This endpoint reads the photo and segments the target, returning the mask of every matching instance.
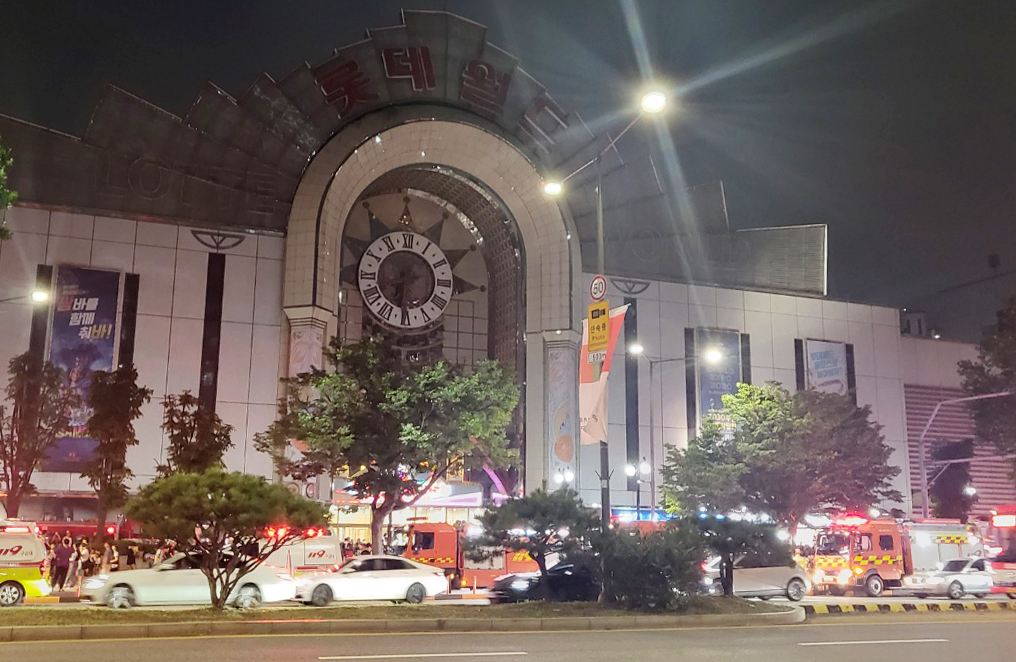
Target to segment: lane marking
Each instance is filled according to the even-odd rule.
[[[527,652],[513,651],[505,651],[503,652],[484,652],[434,653],[396,654],[357,655],[337,656],[324,656],[316,658],[319,660],[348,660],[371,659],[389,659],[422,658],[465,657],[488,657],[511,656],[526,656]]]
[[[935,643],[948,642],[948,639],[938,638],[932,638],[928,639],[911,639],[889,640],[844,641],[816,642],[806,642],[797,644],[800,646],[830,646],[845,645],[900,644],[929,643]]]

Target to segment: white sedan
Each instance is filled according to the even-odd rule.
[[[208,580],[193,557],[179,553],[155,568],[123,571],[87,578],[82,586],[81,598],[116,608],[127,608],[137,605],[210,605],[211,601]],[[296,594],[297,582],[282,569],[262,564],[243,577],[230,594],[227,603],[242,608],[252,608],[264,603],[292,600]]]
[[[443,593],[448,590],[448,582],[443,570],[403,558],[391,556],[358,556],[328,571],[301,578],[297,593],[297,600],[313,606],[326,606],[334,600],[403,600],[413,604],[422,602],[425,598]]]
[[[981,598],[992,591],[993,581],[991,566],[982,558],[957,558],[945,562],[941,569],[929,572],[919,572],[904,578],[903,591],[921,598],[930,595],[946,596],[951,599],[958,599],[969,593]]]

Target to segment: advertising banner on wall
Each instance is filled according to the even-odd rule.
[[[41,471],[60,472],[79,472],[83,464],[91,459],[96,443],[86,435],[86,425],[91,412],[86,405],[93,371],[113,369],[115,365],[121,273],[60,265],[56,270],[50,340],[49,361],[64,371],[67,386],[78,394],[82,403],[70,411],[70,431],[59,438],[40,467]]]
[[[806,387],[825,393],[847,395],[849,390],[848,381],[846,343],[830,341],[805,340],[806,372]]]
[[[701,356],[707,351],[718,350],[723,358],[713,365],[701,359],[695,360],[697,383],[698,403],[698,413],[697,420],[699,424],[709,416],[718,422],[725,434],[732,435],[735,427],[730,417],[723,412],[722,395],[735,393],[741,377],[740,333],[734,331],[729,331],[697,328],[695,332],[696,355]]]
[[[607,382],[616,344],[624,325],[624,318],[629,306],[627,304],[609,311],[609,336],[607,346],[603,353],[603,361],[589,362],[589,337],[587,321],[583,321],[583,336],[579,368],[580,372],[579,395],[579,402],[581,441],[583,445],[595,444],[607,440],[608,431],[607,420],[607,397],[608,391]]]

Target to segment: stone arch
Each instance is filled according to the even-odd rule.
[[[498,198],[515,223],[524,248],[525,336],[525,469],[527,490],[540,486],[552,473],[574,468],[575,450],[554,456],[555,449],[578,442],[577,365],[580,317],[575,305],[575,288],[581,281],[578,235],[569,216],[540,190],[541,172],[521,147],[499,130],[466,113],[447,108],[401,107],[375,113],[350,124],[324,145],[305,171],[294,199],[288,227],[283,300],[290,327],[289,373],[294,374],[319,361],[327,324],[338,308],[340,245],[344,224],[359,195],[383,174],[408,166],[426,164],[450,168],[468,175]]]

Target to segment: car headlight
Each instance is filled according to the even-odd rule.
[[[703,578],[702,583],[706,586],[711,586],[714,582],[713,578],[707,576]]]
[[[837,575],[837,580],[839,584],[845,584],[849,582],[851,578],[851,572],[848,568],[843,568]]]
[[[529,580],[520,578],[512,581],[509,587],[513,590],[517,590],[519,591],[528,589],[529,585]]]

